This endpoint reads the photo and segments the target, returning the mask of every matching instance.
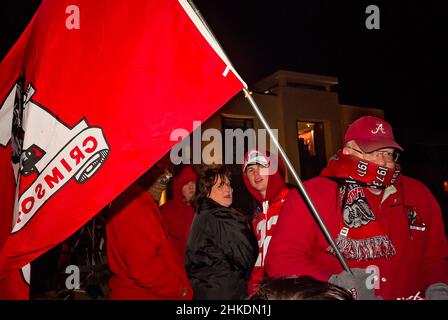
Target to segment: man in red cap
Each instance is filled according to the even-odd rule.
[[[360,118],[350,125],[345,135],[343,149],[332,158],[319,176],[306,182],[305,187],[339,249],[352,270],[353,275],[344,271],[301,197],[296,190],[292,190],[283,206],[264,266],[269,276],[308,275],[350,289],[358,299],[367,299],[379,296],[385,299],[397,299],[425,295],[430,299],[448,299],[448,247],[439,205],[427,187],[418,181],[400,174],[400,167],[397,162],[402,147],[395,141],[391,126],[383,119],[368,116]]]
[[[245,156],[242,166],[244,182],[250,193],[255,197],[259,204],[254,214],[253,225],[259,248],[259,253],[248,284],[248,293],[250,295],[256,291],[260,282],[265,278],[264,263],[265,257],[280,210],[288,194],[289,189],[284,181],[285,170],[284,165],[278,157],[269,156],[259,150],[254,149],[249,151]]]

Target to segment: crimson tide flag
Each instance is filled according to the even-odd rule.
[[[178,141],[170,141],[170,132],[177,128],[191,129],[194,120],[204,121],[246,85],[240,78],[186,0],[69,0],[44,0],[25,31],[0,65],[0,298],[27,298],[26,293],[18,288],[18,271],[38,256],[58,244],[76,231],[161,158]]]

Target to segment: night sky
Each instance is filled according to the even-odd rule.
[[[306,1],[214,0],[196,0],[196,4],[221,42],[237,69],[249,84],[279,69],[336,76],[340,79],[340,103],[383,108],[386,112],[386,117],[396,125],[411,127],[445,127],[445,121],[439,117],[431,121],[429,111],[438,111],[447,105],[442,74],[447,72],[447,51],[443,39],[447,38],[447,13],[434,2],[412,1],[354,1],[310,0]],[[380,10],[380,30],[368,30],[365,26],[366,15],[365,10],[369,4],[376,4]]]
[[[339,78],[340,103],[381,108],[386,111],[386,117],[395,126],[411,128],[446,128],[444,117],[437,116],[431,119],[432,114],[437,115],[447,106],[444,74],[448,71],[447,52],[444,44],[448,29],[445,25],[448,15],[440,6],[440,1],[386,1],[282,0],[270,1],[260,0],[194,0],[196,4],[220,42],[238,71],[249,85],[280,69],[334,76]],[[21,32],[39,4],[40,0],[7,0],[0,3],[0,57],[4,56]],[[376,4],[380,10],[380,30],[369,30],[365,27],[366,7],[370,4]]]
[[[394,126],[396,136],[406,149],[402,158],[406,171],[427,183],[440,200],[447,201],[442,186],[443,180],[448,180],[448,128],[446,122],[448,71],[448,52],[446,48],[448,11],[441,7],[441,1],[389,1],[281,0],[194,0],[197,6],[215,34],[239,73],[249,85],[280,69],[339,77],[339,103],[385,109],[385,118]],[[0,57],[4,56],[20,34],[40,2],[36,0],[9,0],[0,2]],[[365,27],[366,7],[372,3],[380,8],[380,30],[369,30]]]

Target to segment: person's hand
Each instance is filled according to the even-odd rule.
[[[181,296],[184,297],[185,297],[188,291],[187,287],[185,286],[184,285],[183,290]]]
[[[435,283],[428,287],[425,294],[426,298],[430,300],[448,300],[448,285],[444,283]]]
[[[333,275],[329,278],[328,282],[348,290],[352,293],[354,299],[359,300],[382,300],[383,297],[375,296],[375,289],[369,285],[367,278],[372,274],[367,272],[366,273],[366,269],[354,268],[350,270],[352,270],[353,274],[351,274],[346,271],[344,271],[337,275]]]

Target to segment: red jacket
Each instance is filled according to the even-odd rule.
[[[248,294],[250,295],[255,292],[259,284],[265,276],[264,266],[266,253],[271,239],[274,228],[277,222],[281,207],[286,199],[289,190],[284,181],[285,168],[283,163],[280,158],[277,172],[269,177],[265,198],[262,197],[261,194],[252,187],[245,173],[243,173],[243,177],[246,187],[250,192],[258,201],[260,205],[256,208],[256,212],[254,213],[253,228],[258,242],[259,252],[256,262],[248,283]],[[246,153],[245,160],[247,157]]]
[[[401,175],[395,185],[397,192],[388,196],[382,204],[378,200],[376,204],[381,206],[381,213],[376,215],[376,219],[382,224],[396,249],[396,255],[390,259],[382,258],[369,261],[346,260],[350,268],[365,268],[373,265],[378,267],[380,283],[374,294],[390,299],[414,296],[419,292],[422,296],[429,285],[439,282],[448,283],[448,248],[440,208],[430,191],[421,182]],[[266,259],[266,270],[270,277],[309,275],[326,282],[331,275],[344,271],[335,256],[326,252],[328,244],[302,199],[296,190],[292,190],[283,207]],[[305,183],[305,187],[334,240],[340,230],[342,214],[336,211],[337,184],[327,178],[317,177]],[[414,223],[409,223],[408,214],[411,211],[417,212],[418,220],[426,223],[426,229],[421,231],[410,228]],[[372,204],[369,198],[367,194],[370,206]]]
[[[173,199],[169,201],[160,207],[160,211],[167,231],[172,242],[182,261],[185,259],[186,245],[188,239],[189,233],[194,216],[194,209],[191,204],[187,203],[182,192],[182,187],[191,181],[196,182],[196,174],[191,166],[185,166],[182,170],[174,179],[173,186]]]
[[[136,300],[143,299],[192,299],[192,290],[182,263],[173,248],[162,225],[162,221],[156,204],[151,195],[141,188],[134,184],[114,201],[111,210],[111,217],[106,225],[107,239],[107,257],[112,276],[109,282],[110,291],[109,299],[132,299]]]

